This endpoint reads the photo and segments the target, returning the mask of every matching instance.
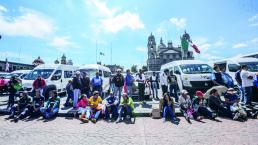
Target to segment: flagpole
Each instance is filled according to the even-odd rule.
[[[111,43],[111,66],[112,64],[112,41]]]
[[[98,59],[97,61],[98,52],[97,54],[98,50],[97,41],[96,39],[96,49],[95,47],[96,51],[96,65],[97,63]]]

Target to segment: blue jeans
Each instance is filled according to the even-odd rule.
[[[41,109],[40,107],[40,111],[42,115],[45,119],[49,119],[55,116],[57,116],[59,109],[60,108],[53,108],[53,111],[52,108],[47,108],[47,109],[43,107]]]
[[[130,97],[132,97],[132,86],[126,86],[127,90],[127,95]]]
[[[70,105],[69,102],[71,100],[73,100],[73,91],[69,92],[68,92],[67,98],[66,101],[65,106],[69,106]]]
[[[178,86],[175,84],[171,84],[169,90],[170,88],[170,96],[173,96],[174,97],[176,102],[178,102],[178,94],[177,96]]]
[[[156,82],[152,82],[152,85],[151,86],[153,98],[156,98],[154,97],[158,98],[158,92],[157,83]]]
[[[118,116],[118,110],[116,105],[111,105],[113,106],[106,107],[105,113],[105,117],[106,119],[110,118],[110,112],[112,114],[112,118],[117,118]]]
[[[86,112],[86,118],[89,119],[95,118],[97,120],[101,112],[99,109],[99,111],[95,110],[95,115],[94,112],[92,109],[87,109]]]
[[[130,106],[120,106],[118,113],[119,113],[119,118],[124,117],[127,115],[130,115],[128,116],[132,117],[132,110]]]
[[[115,87],[115,90],[114,95],[119,97],[119,104],[120,102],[122,93],[123,87]]]
[[[244,93],[244,103],[247,104],[251,104],[252,88],[252,86],[248,87],[243,87]]]
[[[168,114],[169,116],[170,114],[171,121],[174,120],[175,116],[173,110],[174,109],[170,106],[164,106],[163,115],[164,120]]]

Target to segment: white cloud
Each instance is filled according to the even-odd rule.
[[[258,37],[254,38],[250,41],[253,43],[253,44],[258,46]]]
[[[69,36],[62,36],[60,37],[54,37],[53,41],[52,42],[51,41],[49,45],[54,47],[60,51],[62,51],[62,52],[66,50],[68,47],[68,49],[71,48],[79,48],[79,47],[76,43],[72,42]]]
[[[121,14],[116,15],[116,16],[101,20],[101,24],[106,32],[110,32],[114,33],[118,32],[127,27],[133,30],[139,29],[143,29],[144,27],[144,25],[137,14],[131,13],[127,11]]]
[[[234,44],[233,47],[234,48],[244,48],[248,46],[246,43],[236,43],[238,44]]]
[[[87,8],[91,9],[90,13],[95,17],[98,19],[97,22],[97,24],[92,24],[93,27],[92,28],[94,32],[99,33],[101,29],[109,33],[116,33],[126,28],[128,28],[132,30],[141,29],[145,28],[144,27],[144,25],[138,14],[127,11],[123,12],[118,12],[119,7],[118,9],[117,7],[109,8],[105,2],[106,1],[94,0],[85,0]]]
[[[5,6],[0,5],[0,12],[7,12],[7,8],[3,7]]]
[[[171,23],[176,26],[177,29],[184,29],[186,26],[186,21],[188,21],[184,18],[180,18],[172,17],[170,20]]]
[[[143,47],[138,47],[135,49],[139,52],[143,52],[146,53],[147,52],[147,48]]]
[[[40,38],[42,38],[52,33],[54,29],[54,25],[51,20],[46,17],[38,12],[28,9],[21,7],[18,11],[22,14],[19,16],[15,16],[17,17],[11,16],[1,15],[6,12],[7,12],[7,9],[3,7],[0,7],[0,30],[3,34],[11,36],[30,36]]]
[[[224,45],[225,43],[225,39],[222,37],[220,37],[218,41],[217,41],[212,45],[215,47],[220,47]]]
[[[251,23],[250,26],[258,26],[258,14],[254,15],[247,20]]]

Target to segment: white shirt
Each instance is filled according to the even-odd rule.
[[[253,82],[255,77],[254,73],[248,72],[250,71],[242,70],[240,74],[240,76],[242,80],[242,87],[249,87],[253,86]],[[249,76],[253,76],[253,79],[248,79]]]
[[[186,100],[181,94],[179,97],[179,104],[184,106],[186,108],[191,107],[188,105],[191,105],[191,99],[189,95],[187,95]]]
[[[139,83],[140,83],[144,84],[146,79],[144,75],[145,74],[138,74],[136,77],[136,81]],[[140,79],[140,75],[143,77],[141,78]],[[142,83],[142,81],[143,81],[143,82]]]
[[[160,76],[160,84],[163,85],[168,86],[168,76],[164,73],[163,72]]]

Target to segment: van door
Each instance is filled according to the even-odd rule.
[[[181,77],[181,73],[179,68],[180,67],[176,66],[174,68],[174,74],[176,75],[177,79],[177,83],[180,91],[183,89]]]
[[[67,85],[69,80],[72,80],[73,75],[73,71],[71,70],[65,70],[64,72],[64,76],[62,84],[63,84],[63,91],[66,91],[66,85]]]
[[[62,70],[56,70],[53,75],[52,74],[51,80],[53,84],[54,86],[55,84],[58,93],[62,92],[63,87],[62,82],[63,82],[62,75]]]
[[[110,82],[109,84],[111,73],[112,72],[104,71],[103,72],[103,78],[102,76],[103,80],[103,91],[106,92],[108,91],[110,87]]]

